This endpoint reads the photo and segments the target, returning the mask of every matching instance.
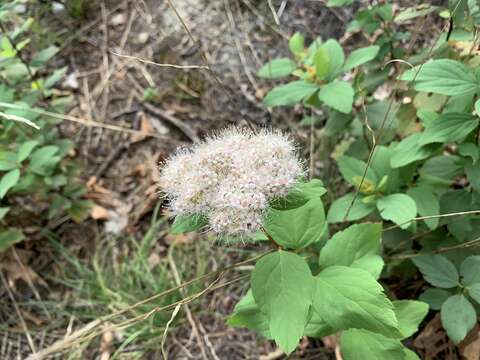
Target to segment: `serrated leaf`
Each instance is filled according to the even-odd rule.
[[[462,278],[461,282],[463,285],[468,286],[472,285],[476,283],[480,283],[480,255],[473,255],[466,258],[462,263],[460,267],[460,274]]]
[[[331,335],[337,331],[331,327],[312,309],[312,315],[307,324],[305,328],[304,335],[309,337],[318,338],[322,338],[325,336]]]
[[[411,300],[398,300],[393,302],[394,306],[394,310],[398,321],[399,329],[402,334],[402,338],[406,338],[409,337],[418,331],[418,327],[427,314],[429,309],[428,304],[424,302]]]
[[[423,148],[420,144],[421,133],[417,133],[404,138],[402,141],[392,148],[391,157],[391,168],[399,168],[407,165],[414,162],[425,159],[432,154],[431,148],[427,146]]]
[[[430,307],[430,309],[435,310],[440,310],[443,304],[452,294],[450,291],[444,289],[434,288],[428,288],[420,295],[419,300],[428,303]]]
[[[426,281],[435,286],[441,288],[452,288],[459,285],[459,275],[454,265],[445,257],[441,255],[425,255],[412,258],[412,260],[421,272]]]
[[[258,76],[263,78],[274,79],[286,76],[292,73],[297,67],[296,63],[292,60],[288,58],[277,58],[279,59],[274,59],[270,61],[259,69]]]
[[[322,201],[318,198],[313,198],[303,205],[294,209],[284,210],[270,209],[266,217],[264,226],[268,234],[280,245],[285,248],[298,249],[305,247],[319,240],[321,236],[325,221],[325,216]]]
[[[267,338],[271,338],[269,328],[267,317],[262,313],[255,302],[251,289],[250,289],[242,299],[235,305],[233,313],[227,320],[227,324],[231,326],[241,327],[245,327],[255,331],[261,334]]]
[[[383,261],[379,255],[382,228],[381,223],[364,223],[362,224],[353,225],[342,231],[337,232],[326,244],[322,249],[320,253],[319,264],[321,268],[326,268],[330,266],[337,265],[349,266],[355,268],[359,268],[369,272],[374,278],[378,278],[383,267]]]
[[[447,184],[453,183],[456,177],[463,175],[463,159],[457,156],[451,155],[438,155],[440,156],[435,156],[428,159],[419,170],[419,172],[422,178],[427,179],[439,180]]]
[[[348,57],[344,65],[344,71],[348,71],[372,60],[376,57],[380,49],[378,45],[371,46],[362,48],[354,50]]]
[[[409,196],[405,194],[392,194],[380,198],[377,202],[377,208],[379,211],[382,218],[386,220],[389,220],[400,226],[401,228],[405,229],[409,227],[411,223],[409,221],[416,217],[417,212],[417,208],[414,200]]]
[[[10,189],[18,183],[20,176],[20,171],[19,169],[15,169],[10,171],[3,175],[0,181],[0,199],[2,199]]]
[[[445,301],[441,309],[441,318],[442,324],[450,339],[456,344],[463,340],[471,329],[474,327],[477,321],[477,315],[473,306],[464,295],[457,294],[452,296]]]
[[[421,217],[439,215],[440,211],[440,206],[439,201],[437,197],[428,187],[424,186],[419,186],[408,189],[407,194],[409,196],[415,201],[418,213]],[[425,224],[432,230],[437,229],[439,222],[439,218],[433,218],[431,219],[424,219]]]
[[[285,85],[278,86],[272,89],[265,97],[263,101],[266,106],[272,106],[293,105],[303,100],[308,98],[314,94],[318,89],[317,85],[312,83],[308,83],[302,80],[291,82]]]
[[[208,220],[205,216],[198,214],[192,215],[182,215],[176,216],[174,221],[170,229],[170,234],[177,234],[194,231],[198,230],[204,227],[208,224]]]
[[[397,340],[385,337],[380,334],[360,329],[349,329],[351,330],[344,331],[341,336],[341,349],[344,360],[357,360],[361,359],[376,360],[405,360],[404,346]]]
[[[337,164],[342,175],[344,179],[352,185],[357,186],[358,184],[356,179],[360,178],[361,179],[365,173],[365,170],[367,166],[365,162],[349,156],[342,156],[337,160]],[[370,166],[366,172],[365,179],[371,182],[375,186],[378,180],[376,174]]]
[[[17,229],[11,228],[12,229],[8,229],[0,230],[0,252],[2,252],[6,250],[13,245],[24,240],[26,238],[25,237],[21,231]]]
[[[461,141],[477,127],[479,123],[479,119],[469,114],[463,113],[458,113],[451,112],[442,115],[430,124],[423,133],[420,139],[419,144],[423,146],[424,145],[437,142],[443,143],[448,142],[454,142]]]
[[[289,354],[295,349],[304,332],[308,317],[314,286],[313,278],[307,264],[303,258],[293,253],[280,250],[262,257],[257,263],[252,273],[251,282],[253,296],[256,303],[268,319],[270,334],[283,351]]]
[[[432,61],[410,70],[406,71],[399,79],[409,81],[414,81],[414,86],[417,91],[431,92],[451,96],[457,96],[472,93],[479,89],[479,84],[473,72],[462,63],[458,61],[447,59],[441,59]]]
[[[334,223],[346,221],[353,221],[358,220],[368,215],[375,210],[376,206],[374,202],[367,203],[363,202],[362,197],[358,196],[350,210],[346,219],[344,219],[346,214],[347,210],[350,206],[354,197],[354,193],[350,193],[336,200],[332,203],[328,212],[327,219],[329,223]]]
[[[288,210],[300,207],[307,203],[310,200],[314,198],[319,198],[327,192],[327,191],[320,180],[316,179],[313,179],[308,182],[301,182],[295,185],[293,189],[286,197],[275,199],[270,205],[270,207],[279,210]]]
[[[350,84],[344,81],[335,81],[322,86],[321,87],[318,96],[320,100],[330,107],[340,112],[349,114],[352,110],[352,106],[354,97],[354,91]]]
[[[393,306],[383,292],[382,286],[367,272],[361,269],[342,266],[330,266],[322,271],[315,277],[316,289],[313,299],[313,307],[327,324],[336,329],[345,330],[352,328],[359,328],[381,333],[387,336],[397,337],[401,335],[397,329],[398,323],[393,310]]]

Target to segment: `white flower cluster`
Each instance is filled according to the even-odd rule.
[[[208,217],[210,228],[219,235],[239,236],[253,233],[261,229],[263,217],[270,201],[288,194],[303,173],[303,168],[296,155],[295,147],[292,141],[282,133],[263,130],[256,134],[250,131],[234,128],[226,130],[189,149],[180,150],[168,159],[164,165],[160,178],[160,186],[169,199],[171,208],[175,215],[186,215],[201,214]]]

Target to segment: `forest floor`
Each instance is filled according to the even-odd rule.
[[[95,202],[90,219],[79,225],[69,220],[49,226],[51,233],[28,247],[13,252],[5,265],[10,292],[1,290],[2,318],[19,323],[15,332],[0,330],[0,359],[22,359],[34,351],[51,350],[58,345],[63,351],[44,358],[61,359],[159,359],[163,355],[170,359],[258,359],[269,360],[286,358],[272,344],[249,331],[228,327],[224,321],[240,297],[245,293],[248,281],[245,276],[251,268],[249,262],[229,273],[220,270],[255,255],[258,250],[249,246],[239,249],[217,245],[209,235],[168,235],[168,214],[162,210],[157,188],[158,164],[177,148],[199,140],[211,132],[233,124],[244,126],[247,121],[263,126],[292,129],[299,143],[308,146],[309,132],[297,124],[303,115],[300,109],[267,109],[260,101],[273,84],[257,78],[256,72],[268,59],[288,54],[288,37],[298,30],[310,38],[340,38],[352,16],[351,9],[328,9],[322,1],[302,0],[291,1],[283,0],[272,1],[275,17],[266,1],[244,0],[100,0],[89,3],[82,18],[74,19],[62,13],[49,16],[44,21],[58,32],[61,50],[51,67],[69,66],[62,90],[74,94],[75,104],[68,115],[137,130],[135,134],[65,122],[60,126],[64,135],[76,141],[77,156],[83,165],[83,177],[88,187],[87,197]],[[216,276],[201,279],[192,286],[122,314],[115,320],[108,318],[95,338],[77,334],[94,321],[203,274],[216,271]],[[335,359],[335,338],[330,342],[304,340],[292,358],[313,359]],[[187,304],[160,312],[157,307],[167,306],[182,297],[196,294],[209,286],[216,289]],[[340,39],[344,47],[368,41],[358,34]],[[119,326],[135,317],[139,317],[132,327]],[[173,320],[168,331],[164,331],[167,320]]]

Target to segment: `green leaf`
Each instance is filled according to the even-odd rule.
[[[425,179],[430,179],[439,180],[444,183],[447,184],[453,183],[456,177],[463,175],[463,159],[457,156],[451,155],[438,155],[440,156],[435,156],[428,159],[419,170],[421,177]]]
[[[40,67],[46,65],[49,60],[58,52],[59,48],[55,46],[49,46],[49,47],[42,50],[35,54],[35,55],[31,61],[30,64],[31,67]]]
[[[435,310],[441,310],[443,303],[453,294],[449,291],[444,289],[430,288],[420,294],[419,300],[426,302],[430,307],[430,309]]]
[[[475,284],[468,286],[467,291],[468,289],[468,293],[479,305],[480,303],[480,283],[475,283]]]
[[[354,193],[350,193],[336,200],[332,203],[328,212],[327,219],[328,223],[334,223],[346,221],[353,221],[358,220],[368,215],[376,209],[375,202],[364,202],[361,196],[358,196],[350,210],[346,219],[344,219],[347,211],[354,197]]]
[[[93,205],[93,202],[88,200],[77,200],[73,202],[68,210],[68,213],[72,220],[73,220],[77,223],[80,223],[84,221],[88,218],[91,209]]]
[[[429,62],[406,72],[399,79],[409,81],[414,81],[414,86],[417,91],[431,92],[451,96],[463,95],[475,92],[479,89],[479,84],[473,72],[462,63],[454,60],[446,59],[442,59]],[[415,77],[418,70],[418,75]]]
[[[381,333],[387,336],[400,336],[398,329],[398,323],[393,310],[393,306],[383,292],[382,286],[367,272],[361,269],[342,266],[330,266],[322,271],[315,277],[316,289],[313,299],[313,307],[327,324],[336,329],[345,330],[352,328],[359,328]]]
[[[245,327],[255,331],[261,334],[267,338],[271,338],[269,330],[268,319],[260,310],[256,304],[251,289],[247,293],[235,306],[233,314],[229,316],[227,323],[228,325],[238,327]]]
[[[52,170],[55,165],[60,161],[60,157],[55,156],[59,150],[58,146],[51,145],[47,145],[49,146],[44,146],[38,149],[33,152],[30,158],[29,165],[29,169],[33,172],[39,175],[47,176]]]
[[[10,207],[0,207],[0,220],[2,220],[6,215],[10,209]]]
[[[67,67],[63,67],[54,71],[54,73],[47,78],[44,83],[43,86],[44,89],[49,89],[54,85],[61,79],[63,78],[67,70]]]
[[[421,7],[410,7],[403,10],[395,17],[394,21],[397,22],[402,22],[416,18],[425,16],[438,9],[438,7],[437,6],[433,6],[426,4],[422,4]]]
[[[396,300],[398,301],[393,301],[395,314],[398,320],[399,329],[402,334],[402,338],[406,338],[411,336],[418,331],[418,327],[427,314],[429,309],[428,304],[424,302],[411,300]]]
[[[295,55],[299,55],[303,53],[305,49],[305,41],[304,37],[301,33],[297,32],[289,39],[289,48],[291,52]]]
[[[359,268],[369,272],[373,277],[378,278],[383,267],[383,261],[379,254],[382,227],[380,223],[364,223],[362,224],[353,225],[342,231],[337,232],[326,244],[322,249],[320,253],[319,264],[321,268],[326,268],[330,266],[337,265],[349,266],[355,268]]]
[[[352,107],[354,96],[354,91],[350,84],[344,81],[335,81],[322,86],[318,94],[319,99],[323,102],[330,107],[343,113],[351,113]]]
[[[417,213],[417,209],[415,201],[409,196],[405,194],[393,194],[380,198],[377,202],[377,207],[379,211],[382,218],[386,220],[390,220],[404,229],[408,228],[411,224],[410,221],[415,217]]]
[[[2,199],[10,189],[18,183],[20,176],[20,171],[19,169],[15,169],[8,172],[4,175],[3,176],[0,181],[0,199]]]
[[[422,256],[414,257],[412,260],[421,272],[426,281],[435,286],[441,288],[452,288],[459,285],[459,275],[454,265],[445,257],[441,255],[424,255]]]
[[[326,193],[327,190],[324,188],[323,183],[317,179],[313,179],[308,182],[301,182],[295,185],[293,189],[286,197],[275,199],[270,205],[270,207],[279,210],[288,210],[292,209],[297,208],[306,204],[310,200],[314,198],[319,198]]]
[[[299,249],[307,246],[319,240],[322,234],[325,220],[325,216],[322,201],[318,198],[313,198],[303,205],[294,209],[284,210],[270,209],[267,214],[264,226],[268,234],[281,246],[286,248]]]
[[[436,288],[428,288],[420,295],[419,300],[428,303],[432,310],[440,310],[443,304],[452,294],[452,293],[447,290]]]
[[[426,158],[431,155],[432,151],[430,147],[422,147],[420,144],[421,133],[416,133],[405,138],[399,143],[395,146],[393,146],[391,160],[391,168],[399,168],[405,166],[409,164]]]
[[[38,145],[38,141],[32,140],[33,141],[28,141],[23,143],[19,148],[16,156],[16,160],[19,164],[20,163],[26,159],[31,153],[36,146]]]
[[[347,156],[342,156],[337,160],[337,164],[342,175],[344,179],[352,185],[358,187],[359,183],[365,172],[367,164],[364,162],[355,158]],[[365,180],[371,183],[375,187],[378,181],[377,177],[375,173],[371,167],[369,167],[366,173]]]
[[[462,263],[460,267],[460,274],[462,278],[461,282],[463,285],[468,286],[472,285],[476,283],[480,283],[480,255],[473,255],[466,258]]]
[[[464,295],[457,294],[452,296],[446,300],[441,309],[441,318],[442,324],[450,339],[456,344],[463,340],[471,329],[474,327],[477,321],[477,315],[473,306]]]
[[[314,94],[318,89],[317,85],[312,83],[308,83],[302,80],[291,82],[285,85],[278,86],[272,89],[265,97],[263,101],[266,106],[272,106],[293,105],[303,100],[308,98]]]
[[[323,79],[329,74],[330,68],[330,59],[328,54],[326,50],[322,47],[318,49],[317,50],[313,57],[313,63],[315,66],[316,73],[315,74],[319,79]]]
[[[174,221],[171,227],[170,232],[172,234],[177,234],[194,231],[198,230],[204,227],[208,224],[208,219],[204,215],[198,214],[192,215],[182,215],[176,216]]]
[[[330,61],[330,69],[329,74],[327,78],[330,81],[336,78],[342,71],[345,58],[343,50],[339,43],[333,39],[328,39],[321,47],[326,50]]]
[[[480,99],[477,99],[474,106],[475,109],[475,113],[478,115],[476,116],[480,116]]]
[[[404,355],[404,360],[421,360],[417,354],[411,350],[405,347],[403,347]]]
[[[279,59],[274,59],[269,62],[259,69],[258,76],[264,78],[273,79],[283,77],[288,75],[292,73],[297,67],[296,63],[292,60],[288,58],[277,58]]]
[[[314,284],[310,269],[303,258],[293,253],[280,250],[262,257],[257,263],[252,273],[251,280],[252,291],[255,301],[268,320],[270,334],[283,351],[289,354],[296,348],[299,340],[303,335],[309,312]]]
[[[419,141],[420,145],[424,145],[437,142],[443,143],[446,142],[454,142],[461,141],[477,127],[479,123],[479,119],[469,114],[463,113],[453,113],[447,113],[442,115],[430,124],[423,133]]]
[[[329,7],[337,7],[349,5],[353,3],[355,1],[353,0],[328,0],[327,5]]]
[[[470,160],[465,161],[465,172],[468,180],[473,189],[475,189],[477,192],[480,191],[480,163],[478,162],[474,163]]]
[[[1,230],[0,233],[0,252],[2,252],[6,250],[13,245],[24,240],[26,238],[25,237],[21,231],[17,229],[11,228],[9,229]]]
[[[372,60],[376,57],[379,51],[380,47],[375,45],[371,46],[362,48],[354,50],[348,57],[344,65],[344,71],[348,71]]]
[[[312,315],[308,322],[307,326],[306,324],[304,335],[309,337],[318,338],[322,338],[325,336],[333,334],[337,331],[331,327],[319,316],[317,312],[311,310]]]
[[[361,359],[376,360],[404,360],[405,356],[404,349],[401,343],[397,340],[386,337],[376,333],[361,329],[349,329],[351,330],[344,331],[341,336],[341,349],[344,360],[357,360]]]
[[[469,157],[473,160],[473,163],[476,163],[480,158],[480,154],[478,146],[472,143],[463,143],[458,146],[458,151],[462,156]]]
[[[439,201],[437,197],[428,187],[424,186],[419,186],[408,189],[407,194],[409,196],[415,201],[418,212],[422,217],[428,216],[439,215],[440,211],[440,206]],[[437,229],[439,222],[439,218],[433,218],[431,219],[424,219],[425,224],[432,230]]]

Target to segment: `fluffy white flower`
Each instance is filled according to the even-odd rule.
[[[166,161],[161,172],[160,181],[161,190],[167,195],[171,208],[175,215],[201,214],[208,217],[210,228],[219,235],[232,236],[241,236],[251,234],[261,229],[265,211],[272,200],[286,195],[291,191],[298,180],[303,174],[303,168],[297,157],[294,143],[282,133],[263,130],[256,134],[250,131],[230,128],[189,149],[180,149]]]

